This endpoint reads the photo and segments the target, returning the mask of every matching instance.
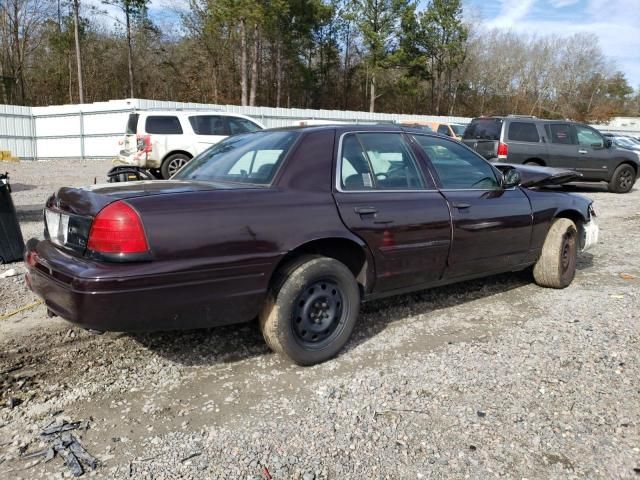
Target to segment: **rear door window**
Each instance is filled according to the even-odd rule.
[[[145,127],[145,132],[151,134],[183,134],[183,129],[177,116],[150,116],[146,118]]]
[[[227,117],[228,121],[229,129],[231,135],[243,133],[253,132],[261,129],[258,125],[251,121],[240,117]]]
[[[552,144],[561,144],[570,145],[575,144],[573,137],[571,133],[571,124],[564,124],[558,123],[556,124],[549,124],[545,125],[545,129],[550,139]]]
[[[477,119],[474,119],[464,132],[463,139],[472,139],[491,140],[496,141],[500,139],[501,131],[503,122],[502,119],[496,118],[481,118]]]
[[[508,138],[515,141],[530,142],[536,143],[540,140],[536,125],[530,122],[511,122],[509,126],[508,133]]]
[[[200,135],[228,136],[228,134],[223,117],[218,115],[195,115],[189,117],[189,121],[193,129],[195,134]]]
[[[366,190],[370,189],[385,190],[412,190],[424,188],[424,183],[418,169],[410,148],[401,134],[391,133],[362,133],[345,135],[342,145],[341,185],[344,190]]]

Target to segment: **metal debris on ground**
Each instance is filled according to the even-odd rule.
[[[67,467],[69,468],[73,476],[78,477],[84,474],[85,469],[83,465],[92,469],[96,469],[99,463],[97,459],[88,453],[77,437],[69,431],[79,429],[88,429],[88,422],[75,422],[69,423],[64,421],[58,425],[49,425],[43,429],[40,435],[43,440],[49,444],[48,448],[26,455],[27,458],[39,456],[44,456],[43,461],[47,462],[54,458],[56,454],[63,458]]]
[[[19,272],[15,269],[12,268],[12,269],[7,270],[1,274],[0,275],[0,279],[1,279],[7,278],[19,275]]]

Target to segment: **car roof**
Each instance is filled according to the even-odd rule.
[[[236,113],[217,110],[136,110],[132,113],[144,114],[148,115],[169,116],[178,116],[182,115],[186,116],[199,115],[208,115],[231,116],[237,117],[248,118],[247,115]]]
[[[427,131],[421,128],[415,128],[408,126],[393,124],[383,124],[373,125],[351,124],[347,125],[343,124],[337,124],[335,125],[299,126],[292,126],[272,128],[262,130],[259,132],[278,131],[288,131],[311,132],[324,131],[331,130],[335,131],[338,137],[348,133],[372,132],[389,133],[405,133],[455,141],[448,136],[440,134],[434,131]]]
[[[537,123],[563,123],[575,125],[582,125],[589,126],[588,124],[580,122],[570,120],[562,119],[549,119],[539,118],[534,116],[518,115],[498,115],[494,116],[486,116],[476,117],[472,119],[472,122],[478,120],[492,120],[490,119],[506,121],[506,120],[522,122],[523,121],[527,121]]]
[[[270,131],[300,131],[309,132],[329,130],[335,130],[340,134],[352,132],[404,132],[425,135],[430,135],[436,137],[444,137],[434,132],[430,132],[420,128],[412,128],[411,126],[396,124],[378,124],[374,125],[354,124],[328,124],[329,125],[293,126],[279,127],[268,129]]]

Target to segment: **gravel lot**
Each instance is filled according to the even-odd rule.
[[[527,273],[503,275],[366,304],[352,341],[337,359],[311,368],[295,367],[268,351],[255,324],[202,331],[134,335],[109,333],[96,337],[57,318],[48,319],[41,304],[0,321],[0,479],[60,478],[70,474],[59,456],[48,462],[27,455],[45,447],[38,434],[50,422],[88,420],[89,428],[74,433],[101,465],[88,475],[111,479],[221,479],[506,478],[640,478],[640,259],[640,186],[627,195],[607,194],[603,186],[578,186],[572,188],[596,199],[602,242],[581,258],[574,284],[562,291],[536,287]],[[57,186],[93,183],[94,177],[103,178],[109,162],[8,163],[25,238],[41,233],[41,210],[44,200]],[[0,280],[0,316],[36,301],[19,276]],[[13,267],[23,271],[21,264],[0,266],[0,272]]]

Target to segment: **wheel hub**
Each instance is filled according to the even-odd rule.
[[[343,309],[343,297],[339,286],[334,281],[320,281],[307,286],[299,296],[293,314],[293,330],[300,343],[317,345],[328,339],[336,330],[342,317]]]

